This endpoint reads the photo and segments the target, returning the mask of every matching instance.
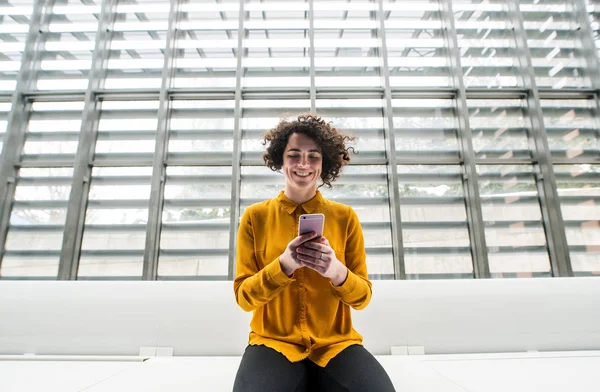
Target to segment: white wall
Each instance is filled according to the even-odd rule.
[[[250,316],[235,305],[232,282],[132,282],[98,281],[0,281],[0,354],[68,354],[137,355],[141,346],[174,347],[174,355],[241,355],[247,341]],[[389,354],[391,346],[424,346],[427,353],[453,353],[498,352],[536,350],[545,351],[600,349],[600,280],[592,278],[546,279],[458,280],[426,281],[373,281],[373,300],[367,309],[354,313],[355,328],[365,336],[365,346],[375,354]]]

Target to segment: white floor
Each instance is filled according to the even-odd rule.
[[[398,392],[426,391],[447,392],[600,392],[600,351],[581,352],[529,353],[450,355],[395,356],[376,356],[392,379]],[[0,356],[0,392],[52,391],[65,392],[171,391],[175,392],[208,391],[212,392],[231,391],[240,357],[154,357],[144,361],[140,358],[89,358],[81,357],[68,359],[54,357],[34,358]]]

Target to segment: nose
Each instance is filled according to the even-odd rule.
[[[309,164],[308,160],[308,156],[306,155],[302,155],[302,157],[300,161],[300,166],[308,166]]]

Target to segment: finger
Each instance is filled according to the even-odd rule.
[[[301,264],[321,274],[322,273],[324,273],[326,269],[324,266],[318,264],[314,264],[308,261],[301,261]]]
[[[313,239],[318,237],[318,235],[315,231],[311,232],[300,235],[293,240],[297,242],[296,245],[299,245],[305,242]]]
[[[328,249],[321,244],[317,242],[313,241],[309,241],[305,243],[301,246],[320,252],[324,252]]]
[[[324,260],[307,255],[300,254],[298,257],[298,260],[303,263],[308,263],[312,265],[317,266],[322,265],[323,261]]]
[[[323,253],[323,252],[315,250],[310,249],[305,246],[307,244],[304,244],[296,249],[298,254],[300,254],[304,256],[308,256],[315,259],[320,259]]]

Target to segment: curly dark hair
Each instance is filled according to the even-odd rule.
[[[283,155],[290,136],[294,133],[301,133],[313,139],[322,150],[322,168],[321,179],[323,183],[319,186],[326,185],[331,188],[331,182],[335,181],[341,174],[342,167],[350,162],[350,152],[357,154],[353,147],[346,148],[345,142],[354,141],[355,137],[344,135],[330,123],[325,122],[321,117],[308,113],[302,113],[293,121],[282,120],[276,127],[267,131],[264,135],[263,145],[268,145],[263,157],[266,164],[272,171],[280,171],[283,165]]]

